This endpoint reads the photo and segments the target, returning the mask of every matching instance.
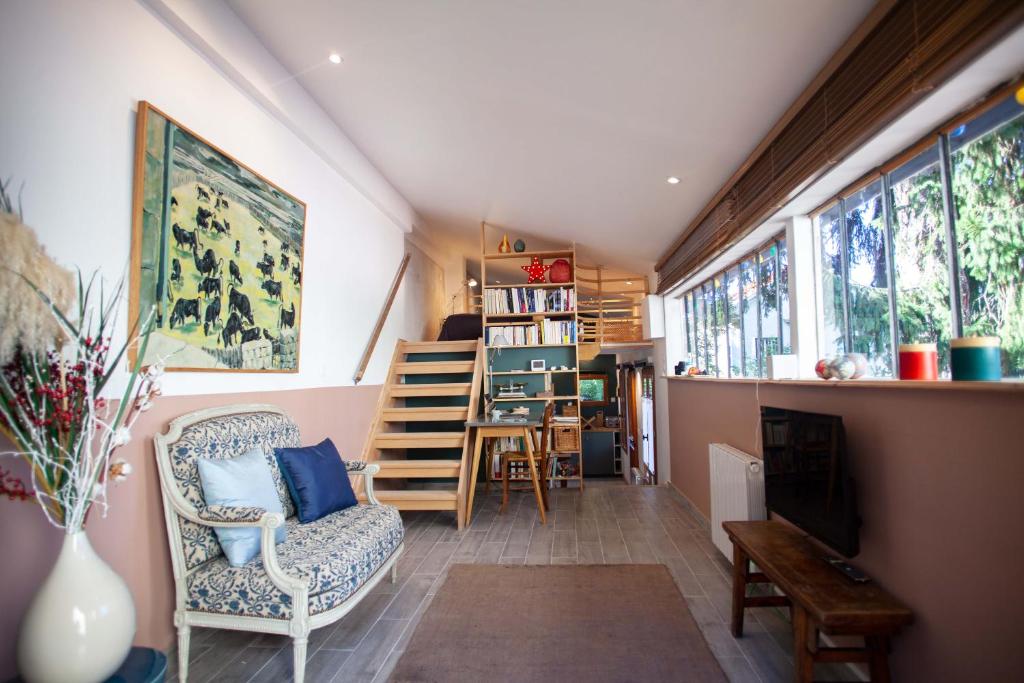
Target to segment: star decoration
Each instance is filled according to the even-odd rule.
[[[552,267],[549,265],[544,265],[539,257],[533,255],[530,265],[521,267],[528,275],[528,280],[527,284],[538,283],[545,283],[545,273]]]

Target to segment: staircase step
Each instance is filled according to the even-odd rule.
[[[380,471],[374,478],[427,478],[458,477],[461,466],[460,460],[448,459],[438,460],[380,460],[376,462],[380,467]]]
[[[396,490],[374,490],[377,499],[382,503],[396,507],[400,510],[457,510],[458,496],[455,490],[412,490],[408,489]],[[360,499],[365,501],[365,494],[361,494]]]
[[[418,362],[401,362],[396,364],[396,374],[403,375],[441,374],[456,373],[468,374],[474,371],[475,362],[472,360],[465,361],[440,361],[434,362],[430,361]]]
[[[406,342],[403,346],[403,351],[407,353],[444,353],[467,352],[474,352],[477,347],[477,340],[466,340],[464,341],[424,342]]]
[[[472,383],[461,383],[419,384],[391,384],[391,397],[425,397],[448,396],[470,396]]]
[[[373,447],[379,449],[435,448],[462,448],[464,443],[465,432],[394,432],[392,433],[378,433],[374,439]]]
[[[431,421],[459,421],[463,422],[469,419],[469,407],[428,407],[406,408],[385,408],[382,412],[382,421],[389,423],[422,422]]]

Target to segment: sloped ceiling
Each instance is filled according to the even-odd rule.
[[[481,220],[559,241],[581,243],[594,260],[639,270],[649,267],[743,160],[871,9],[871,0],[713,0],[667,1],[567,0],[477,0],[433,2],[421,0],[227,0],[232,8],[411,204],[430,230],[445,231],[474,246]],[[326,60],[331,51],[344,57],[340,66]],[[670,174],[682,179],[678,186],[665,183]]]

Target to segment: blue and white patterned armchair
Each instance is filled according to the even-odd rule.
[[[235,405],[193,412],[173,420],[167,431],[154,437],[176,592],[175,626],[178,632],[179,679],[187,682],[190,628],[197,626],[282,634],[293,638],[294,681],[303,682],[308,634],[311,630],[334,623],[352,609],[389,571],[394,582],[397,559],[403,549],[404,528],[396,508],[379,504],[373,493],[372,477],[380,467],[362,462],[345,462],[348,473],[363,476],[368,505],[358,505],[307,524],[301,524],[277,464],[273,448],[300,446],[298,426],[280,409],[270,405]],[[197,468],[197,458],[228,458],[241,456],[257,446],[264,449],[286,516],[258,508],[206,507]],[[214,533],[214,527],[244,526],[261,528],[261,554],[242,567],[230,567]],[[275,528],[287,525],[287,540],[280,545],[275,545]]]

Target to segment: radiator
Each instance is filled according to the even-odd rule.
[[[711,536],[714,544],[731,563],[733,555],[732,545],[721,525],[725,521],[766,520],[764,477],[761,460],[726,444],[712,443],[709,448],[711,496]]]

